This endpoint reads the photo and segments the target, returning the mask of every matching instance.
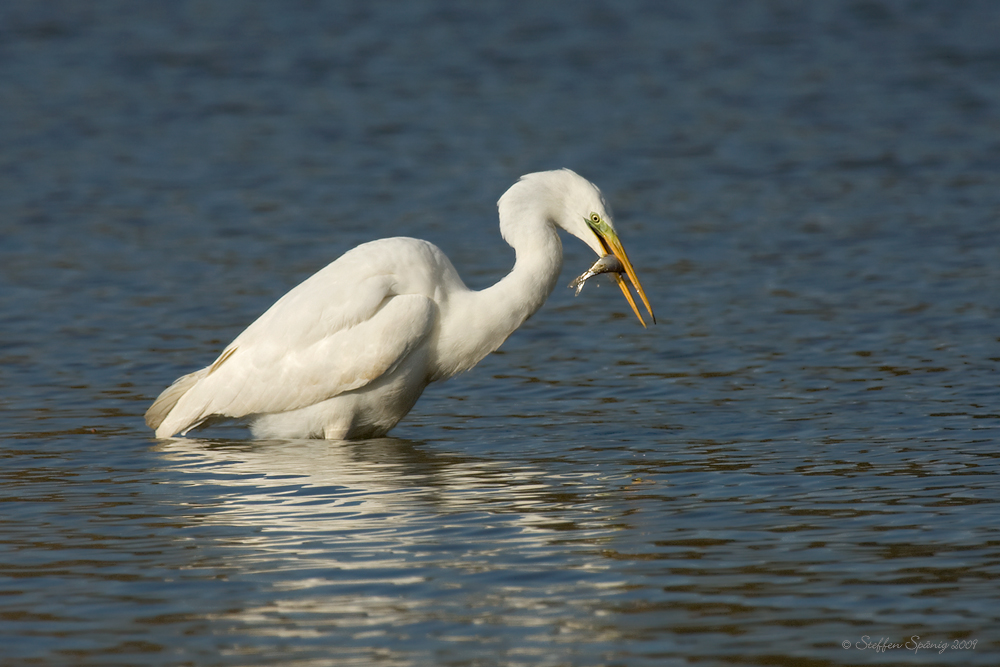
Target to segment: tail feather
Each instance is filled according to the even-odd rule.
[[[145,423],[151,428],[158,429],[176,406],[181,397],[189,391],[197,382],[207,375],[209,369],[205,368],[198,371],[180,377],[164,390],[145,413]],[[178,431],[192,425],[184,425],[177,429]]]

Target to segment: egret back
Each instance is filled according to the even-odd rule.
[[[185,431],[214,416],[240,418],[298,410],[362,388],[393,373],[399,364],[430,337],[440,311],[435,299],[447,300],[445,292],[465,288],[441,251],[425,241],[403,238],[378,240],[353,249],[287,293],[233,341],[211,366],[183,377],[165,390],[149,410],[147,420],[161,438]]]

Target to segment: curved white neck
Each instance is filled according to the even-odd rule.
[[[450,320],[456,324],[454,331],[443,326],[441,333],[438,364],[440,379],[468,370],[491,352],[497,349],[518,327],[541,307],[554,289],[562,268],[562,244],[554,224],[546,219],[536,219],[513,225],[501,225],[505,240],[514,248],[516,255],[514,267],[506,276],[494,285],[480,291],[469,291],[454,299],[450,305]]]
[[[496,347],[542,306],[554,289],[562,268],[563,257],[561,240],[555,226],[547,221],[536,224],[520,226],[516,234],[507,233],[506,239],[515,250],[516,257],[514,266],[508,275],[491,287],[476,293],[474,299],[480,310],[502,335]]]

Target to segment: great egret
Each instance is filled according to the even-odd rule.
[[[555,286],[562,266],[562,247],[557,226],[583,241],[599,255],[616,255],[654,323],[653,311],[619,240],[599,189],[572,171],[565,169],[525,175],[498,200],[500,233],[517,254],[513,270],[496,284],[479,292],[468,289],[443,251],[427,241],[400,237],[373,241],[354,248],[288,292],[223,350],[210,366],[181,377],[163,391],[145,414],[146,422],[161,439],[222,419],[248,420],[254,438],[360,439],[383,436],[405,416],[430,382],[444,380],[473,367],[540,308]],[[613,274],[642,325],[646,326],[622,276]]]

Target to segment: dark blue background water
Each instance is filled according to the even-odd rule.
[[[1000,489],[998,379],[1000,359],[1000,5],[990,2],[613,2],[210,3],[4,2],[0,16],[0,665],[347,665],[996,664],[1000,638]],[[477,289],[498,279],[514,260],[497,231],[494,201],[522,172],[570,166],[601,186],[661,323],[643,331],[613,287],[590,286],[576,299],[564,288],[497,353],[467,375],[430,389],[390,439],[362,443],[248,442],[239,428],[204,433],[215,440],[155,441],[140,416],[167,382],[203,365],[283,292],[358,242],[402,233],[435,241]],[[590,264],[590,251],[569,239],[564,284]],[[864,642],[908,643],[914,635],[947,649],[868,648]]]

